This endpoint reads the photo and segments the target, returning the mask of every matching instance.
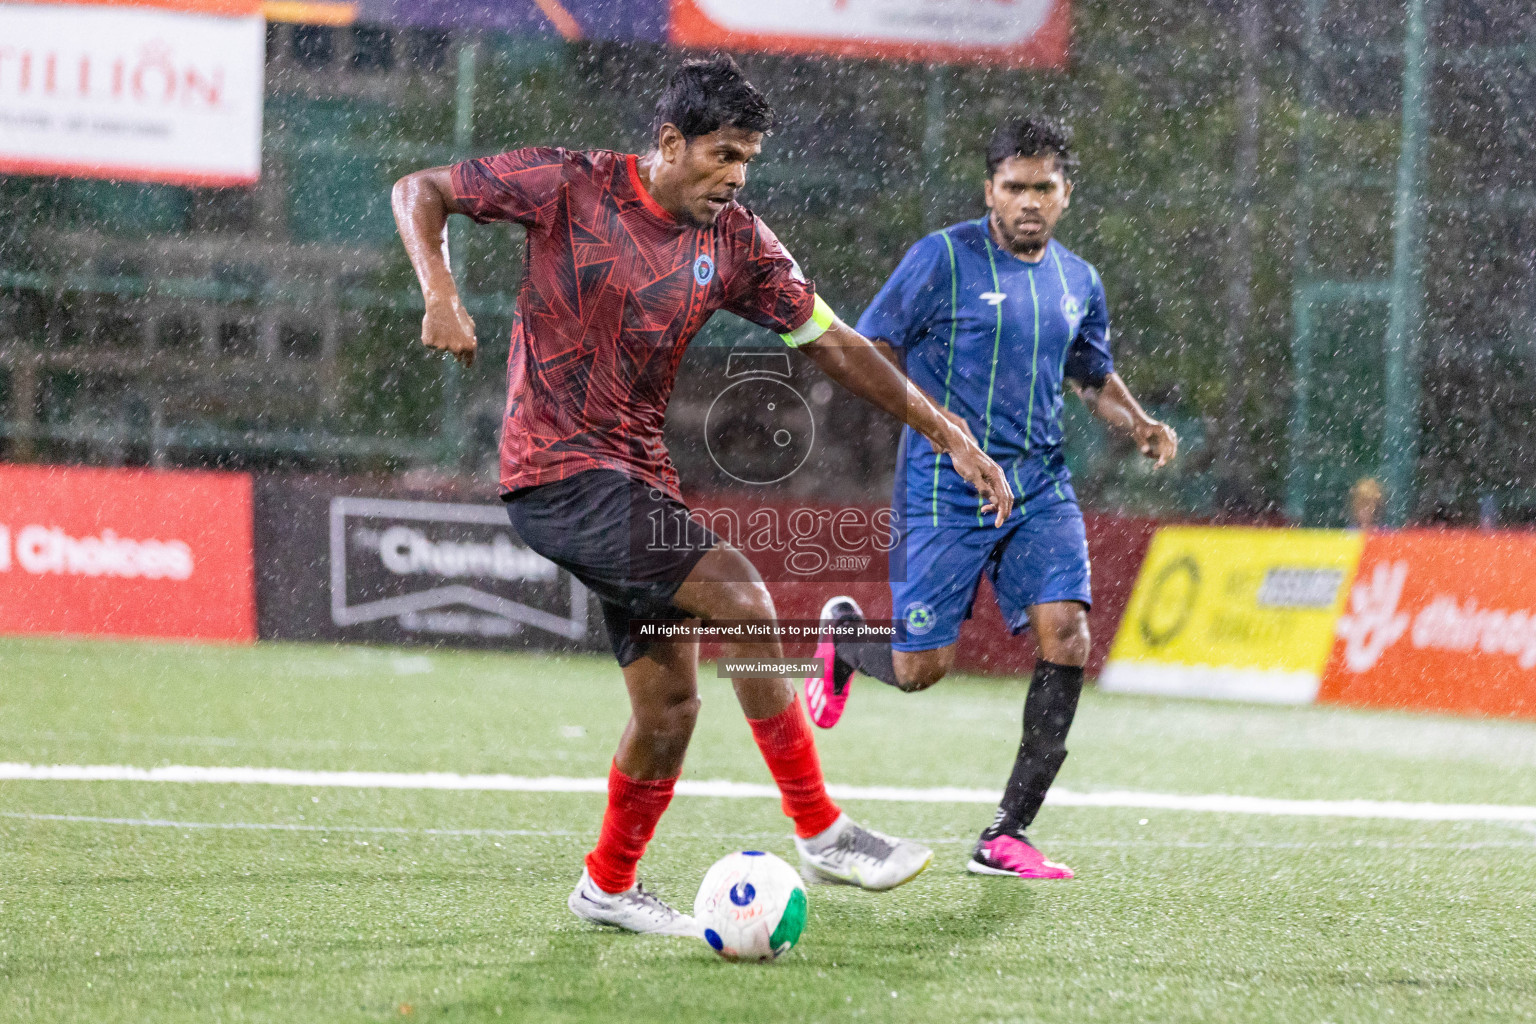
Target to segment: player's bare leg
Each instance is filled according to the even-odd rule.
[[[733,678],[733,686],[760,750],[780,790],[784,812],[793,819],[803,872],[810,880],[841,882],[875,890],[890,889],[917,876],[933,859],[929,848],[863,828],[838,809],[828,796],[809,723],[788,678]],[[674,605],[707,621],[777,622],[773,599],[750,561],[731,545],[721,543],[702,558],[674,596]],[[732,659],[774,659],[783,657],[782,644],[776,637],[723,643],[723,656]]]
[[[1078,601],[1062,601],[1033,605],[1028,610],[1030,623],[1036,634],[1041,656],[1046,660],[1058,664],[1081,668],[1086,665],[1091,647],[1086,607]]]
[[[898,688],[906,692],[919,692],[936,684],[952,670],[955,658],[956,644],[951,644],[935,649],[915,652],[892,651],[892,659]]]
[[[632,709],[609,775],[609,801],[597,847],[586,857],[586,870],[568,901],[569,908],[583,919],[644,933],[689,936],[698,931],[691,917],[672,908],[647,891],[636,880],[636,868],[662,814],[670,802],[700,707],[697,689],[697,644],[691,641],[652,645],[645,655],[622,669]]]
[[[1047,859],[1025,836],[1067,755],[1065,740],[1075,715],[1090,644],[1085,606],[1076,600],[1033,605],[1027,610],[1041,649],[1026,702],[1023,735],[1014,766],[993,823],[982,833],[967,869],[974,873],[1005,875],[1026,879],[1072,879],[1072,869]]]
[[[776,611],[769,591],[751,562],[733,546],[721,543],[703,556],[672,598],[678,608],[696,615],[703,621],[747,621],[776,622]],[[751,720],[770,718],[785,711],[794,702],[795,690],[786,680],[769,678],[738,678],[731,681],[745,716]],[[731,659],[775,659],[783,657],[782,644],[775,636],[760,640],[736,640],[721,643],[724,656]]]
[[[614,762],[632,778],[643,780],[674,778],[679,775],[700,707],[697,682],[697,642],[653,643],[643,657],[623,669],[624,682],[630,698],[632,714],[621,737]]]

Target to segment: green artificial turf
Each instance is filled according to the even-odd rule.
[[[874,1021],[1423,1022],[1536,1020],[1536,829],[1503,825],[1046,807],[1033,835],[1080,874],[1074,882],[1022,884],[964,873],[968,844],[988,812],[978,804],[854,803],[847,809],[873,827],[930,840],[938,854],[927,874],[891,894],[815,886],[802,944],[775,965],[728,965],[699,941],[635,937],[587,927],[563,906],[602,813],[600,795],[89,782],[0,782],[0,1021],[65,1021]],[[278,645],[238,648],[0,639],[0,761],[68,764],[213,765],[602,777],[627,712],[616,669],[609,660]],[[1066,788],[1536,805],[1536,724],[1153,700],[1086,694],[1061,782]],[[1023,683],[958,679],[910,697],[860,679],[844,724],[819,739],[830,779],[853,784],[1000,786],[1016,744]],[[678,797],[663,822],[641,874],[685,908],[709,863],[735,848],[764,848],[792,858],[788,827],[773,800]],[[705,669],[705,706],[684,777],[769,781],[727,686]]]

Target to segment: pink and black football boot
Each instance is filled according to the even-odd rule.
[[[822,672],[805,680],[805,697],[808,712],[813,723],[820,728],[829,729],[838,722],[843,713],[850,691],[853,668],[837,658],[832,636],[826,628],[835,622],[863,619],[862,609],[851,597],[838,596],[830,599],[823,605],[819,620],[824,630],[813,656],[822,661],[824,668]]]
[[[1049,879],[1072,879],[1075,875],[1069,867],[1048,859],[1021,834],[1005,833],[994,838],[980,840],[966,869],[977,874],[1012,876],[1026,880]]]

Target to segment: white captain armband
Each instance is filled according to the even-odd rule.
[[[787,345],[797,348],[813,342],[823,335],[837,319],[835,313],[818,293],[814,298],[814,304],[810,319],[792,332],[779,335]]]

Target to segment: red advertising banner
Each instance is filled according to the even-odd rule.
[[[1318,701],[1362,706],[1504,716],[1536,717],[1536,534],[1447,531],[1408,531],[1372,534],[1367,539],[1347,607],[1336,628],[1338,636]]]
[[[237,474],[0,465],[0,633],[77,634],[251,642],[256,636],[251,477]]]
[[[1066,67],[1071,28],[1069,0],[780,0],[671,0],[670,39],[675,45],[935,62],[977,63],[1018,67]]]

